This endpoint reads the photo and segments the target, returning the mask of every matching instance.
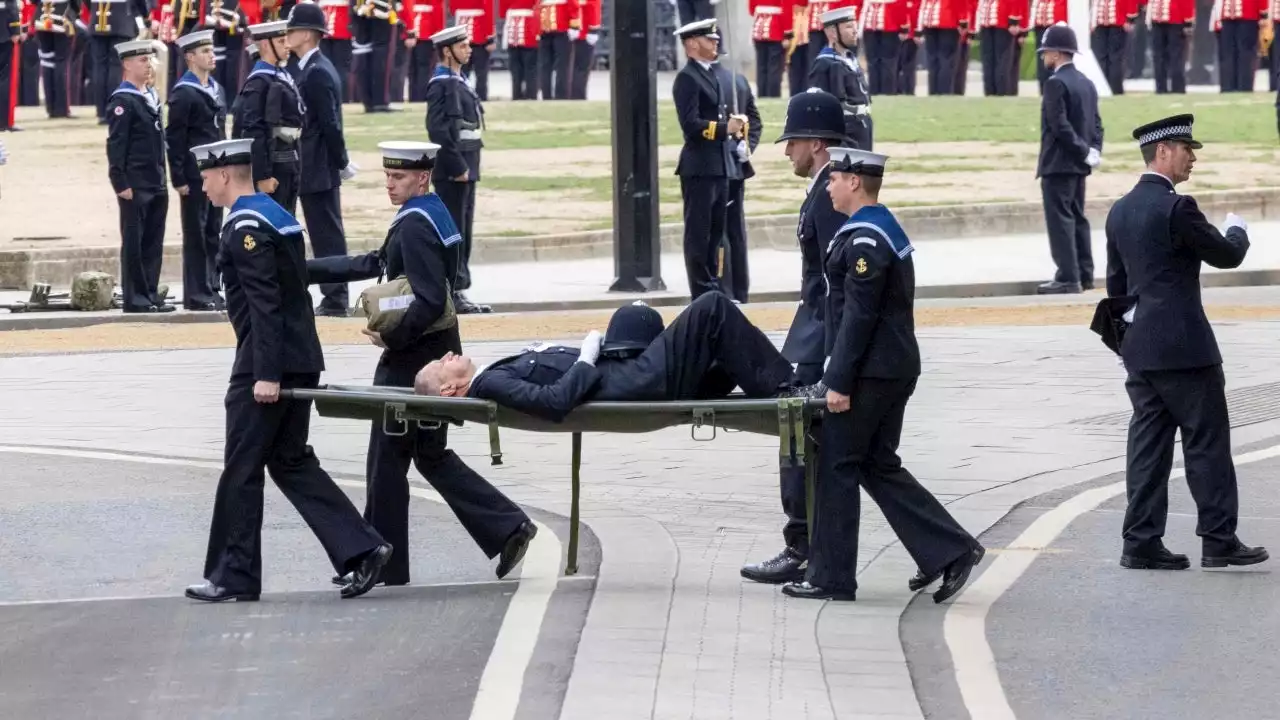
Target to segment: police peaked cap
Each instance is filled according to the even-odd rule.
[[[319,6],[311,2],[299,2],[290,12],[287,22],[288,30],[301,29],[312,30],[328,35],[328,24],[324,13]]]
[[[833,95],[815,87],[791,97],[787,107],[783,134],[774,142],[780,142],[793,139],[824,139],[842,143],[846,139],[842,105],[839,100]]]
[[[1194,123],[1194,116],[1190,114],[1180,114],[1147,124],[1135,129],[1133,133],[1133,138],[1138,141],[1140,147],[1159,142],[1183,142],[1193,149],[1200,149],[1203,145],[1192,137],[1192,127]]]
[[[623,356],[636,355],[645,350],[664,330],[664,322],[659,312],[640,301],[620,308],[611,317],[601,349],[601,354],[608,356]]]
[[[1037,52],[1054,51],[1068,53],[1073,55],[1078,53],[1078,43],[1075,33],[1071,27],[1064,22],[1061,21],[1046,29]]]

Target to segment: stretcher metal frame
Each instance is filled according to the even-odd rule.
[[[412,389],[375,386],[323,385],[315,389],[281,389],[281,398],[312,401],[320,416],[381,422],[385,433],[399,436],[408,433],[408,423],[416,422],[421,429],[435,429],[446,423],[459,426],[469,422],[488,427],[491,465],[503,464],[499,427],[532,432],[572,433],[570,534],[565,575],[576,575],[578,567],[582,441],[583,432],[626,433],[645,433],[688,424],[694,441],[714,441],[719,430],[777,436],[780,461],[791,466],[805,466],[807,517],[812,518],[818,449],[809,431],[814,418],[826,410],[825,399],[790,398],[752,399],[741,396],[703,400],[644,402],[590,402],[577,407],[559,423],[539,418],[482,399],[441,397],[417,395]]]

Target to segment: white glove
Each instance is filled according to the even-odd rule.
[[[1223,231],[1225,233],[1234,227],[1238,227],[1243,230],[1247,231],[1248,226],[1245,220],[1234,213],[1228,213],[1226,219]]]
[[[344,181],[352,179],[356,175],[360,168],[353,162],[349,161],[348,166],[340,171],[340,178]]]
[[[1085,161],[1090,168],[1097,168],[1101,163],[1101,156],[1099,151],[1095,148],[1090,147],[1088,151]]]
[[[599,39],[599,34],[594,32],[589,32],[586,36],[586,40],[588,44],[592,46],[596,45]]]
[[[568,38],[572,41],[576,41],[580,36],[580,30],[571,28],[567,32]]]
[[[745,140],[740,140],[735,148],[739,161],[743,163],[748,162],[750,156],[747,144]]]
[[[599,355],[602,342],[602,335],[597,331],[593,329],[584,339],[580,349],[579,361],[584,362],[590,365],[594,365]]]

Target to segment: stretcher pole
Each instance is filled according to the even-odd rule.
[[[580,509],[580,474],[582,443],[582,435],[579,431],[572,433],[571,452],[571,500],[568,555],[565,575],[576,575],[578,570],[577,560],[579,539]]]

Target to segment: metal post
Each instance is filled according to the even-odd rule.
[[[576,575],[578,568],[577,558],[578,554],[580,511],[580,475],[582,436],[580,432],[573,432],[572,437],[571,480],[571,502],[568,555],[565,575]]]
[[[661,275],[661,245],[657,172],[657,124],[655,30],[651,1],[616,2],[612,13],[610,58],[613,138],[614,205],[614,245],[615,279],[609,291],[637,292],[666,290]]]

